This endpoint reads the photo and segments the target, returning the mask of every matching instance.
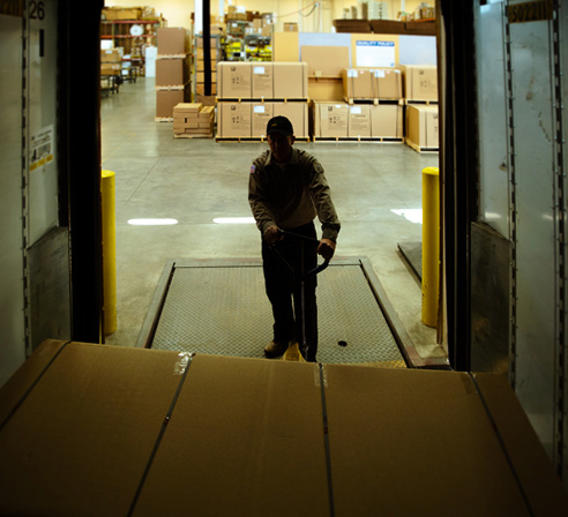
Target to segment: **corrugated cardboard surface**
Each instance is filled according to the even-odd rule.
[[[385,105],[370,106],[371,124],[371,137],[386,137],[403,138],[403,107],[398,105]]]
[[[186,101],[186,89],[181,90],[162,90],[156,91],[156,117],[163,118],[169,118],[173,117],[173,108],[179,103]]]
[[[251,137],[251,104],[245,102],[241,103],[225,102],[218,103],[218,136],[223,137]]]
[[[373,79],[373,87],[374,97],[381,99],[390,100],[399,99],[403,97],[402,88],[402,73],[400,69],[394,68],[389,69],[375,69],[371,71]]]
[[[307,63],[289,63],[282,62],[273,64],[274,69],[273,73],[274,77],[274,98],[289,98],[293,99],[300,98],[308,98],[308,92]]]
[[[252,97],[257,98],[274,98],[273,66],[272,63],[258,62],[260,63],[251,63],[252,81]]]
[[[172,27],[174,28],[167,27],[157,28],[158,51],[158,55],[178,55],[187,53],[189,49],[189,37],[188,32],[185,28]]]
[[[343,102],[344,94],[343,84],[341,78],[309,78],[308,83],[308,98],[318,101],[339,101]]]
[[[178,355],[160,351],[72,343],[65,346],[0,433],[0,515],[126,515],[133,499],[161,427],[180,382]],[[45,349],[32,362],[32,370],[42,360]],[[2,399],[7,395],[2,389]]]
[[[219,89],[219,97],[224,98],[241,98],[246,99],[252,97],[252,71],[250,63],[240,62],[218,62],[217,72]]]
[[[308,112],[308,106],[307,102],[275,102],[273,105],[273,116],[278,116],[278,115],[287,117],[291,122],[293,127],[295,136],[305,138],[309,137]]]
[[[155,85],[158,86],[183,85],[187,82],[189,71],[189,64],[187,58],[172,58],[168,59],[156,59],[156,74]]]
[[[301,46],[301,60],[307,63],[308,67],[308,76],[335,77],[341,78],[342,70],[349,68],[350,64],[349,59],[349,47],[339,46]]]
[[[342,76],[345,96],[349,98],[360,99],[374,98],[373,81],[374,77],[369,70],[361,69],[347,69],[342,71]]]
[[[538,439],[527,417],[514,393],[509,387],[506,375],[498,375],[483,373],[475,373],[474,378],[480,394],[483,398],[504,442],[508,454],[512,464],[523,486],[535,515],[560,515],[568,509],[568,503],[567,498],[562,496],[562,488],[560,479],[555,475],[550,467],[550,462],[543,448],[534,446]]]
[[[437,68],[434,66],[407,65],[403,67],[405,78],[405,98],[412,100],[438,100],[437,75]]]
[[[272,44],[273,48],[273,58],[274,62],[297,62],[299,59],[299,34],[296,32],[276,32],[273,36],[273,40]]]
[[[421,147],[430,148],[437,148],[439,144],[438,106],[408,105],[406,109],[406,134],[408,139],[415,144]]]
[[[327,381],[326,397],[330,443],[335,515],[354,515],[487,516],[528,515],[525,504],[474,386],[467,374],[428,371],[338,367],[326,365]]]
[[[348,137],[349,112],[349,106],[344,103],[318,103],[315,103],[315,135],[322,137]]]
[[[155,458],[134,515],[224,515],[286,516],[295,515],[329,515],[328,493],[318,368],[312,364],[291,364],[287,362],[202,356],[198,355],[193,361],[163,442]]]
[[[345,516],[405,515],[437,516],[564,516],[568,501],[546,455],[505,378],[495,375],[330,365],[198,355],[193,358],[176,352],[50,341],[40,347],[0,392],[0,407],[9,417],[0,430],[0,515],[106,515],[142,515],[328,515]]]
[[[262,137],[266,136],[266,129],[268,122],[273,117],[273,107],[272,103],[251,103],[251,137]]]
[[[349,106],[348,137],[371,137],[371,127],[370,106],[362,104],[360,105]]]

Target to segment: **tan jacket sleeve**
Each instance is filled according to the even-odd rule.
[[[256,168],[261,166],[257,163],[252,166],[250,175],[249,176],[249,189],[248,198],[250,207],[257,226],[263,236],[268,227],[272,226],[276,226],[275,218],[266,204],[263,189],[261,184],[258,180]]]
[[[336,242],[340,227],[340,222],[331,198],[330,189],[322,166],[317,160],[313,160],[313,176],[310,188],[315,207],[320,221],[322,225],[322,238],[326,238]]]

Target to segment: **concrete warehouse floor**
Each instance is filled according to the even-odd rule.
[[[134,346],[164,265],[169,259],[260,258],[260,235],[254,224],[215,224],[214,217],[251,217],[247,196],[248,177],[251,161],[267,147],[265,143],[216,143],[214,139],[173,139],[172,123],[154,122],[155,100],[154,79],[139,78],[136,83],[121,85],[120,93],[104,96],[101,101],[103,168],[116,171],[117,307],[119,329],[105,340],[108,344]],[[397,252],[397,242],[420,241],[422,226],[395,211],[421,209],[421,171],[425,166],[438,166],[438,154],[420,154],[403,144],[344,143],[297,143],[296,146],[312,153],[322,162],[332,189],[332,194],[342,225],[336,256],[367,256],[393,307],[420,355],[425,358],[442,358],[447,354],[436,344],[435,331],[420,323],[421,288]],[[179,224],[168,226],[132,226],[127,221],[133,218],[176,218]]]

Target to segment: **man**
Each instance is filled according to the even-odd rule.
[[[321,165],[314,157],[304,151],[293,148],[294,138],[292,124],[285,116],[272,117],[267,126],[267,137],[269,149],[253,162],[249,182],[249,202],[252,212],[262,236],[262,254],[266,293],[271,303],[274,320],[273,331],[273,341],[264,349],[265,357],[272,358],[281,356],[286,350],[290,342],[302,343],[302,318],[300,284],[302,272],[307,272],[317,267],[317,253],[329,260],[333,256],[340,224],[330,196],[330,190]],[[304,281],[304,297],[305,331],[307,350],[300,350],[306,360],[315,362],[317,350],[317,331],[316,276],[312,275]],[[322,226],[322,237],[318,242],[313,220],[317,214]]]

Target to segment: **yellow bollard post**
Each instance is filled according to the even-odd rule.
[[[109,335],[115,332],[117,328],[116,295],[116,244],[115,211],[115,172],[108,170],[102,170],[101,193],[102,215],[103,276],[104,298],[103,302],[104,316],[103,328],[104,335]]]
[[[439,271],[440,217],[439,178],[439,169],[435,167],[427,167],[422,170],[422,199],[423,217],[422,240],[422,321],[426,326],[436,327],[438,316],[439,284]]]

